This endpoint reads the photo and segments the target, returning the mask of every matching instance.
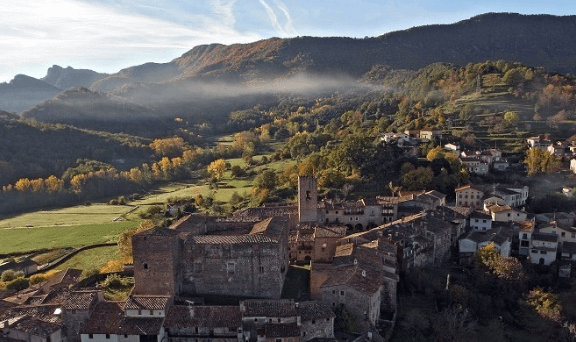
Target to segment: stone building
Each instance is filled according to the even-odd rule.
[[[242,326],[243,340],[251,342],[262,342],[266,341],[277,342],[291,342],[306,341],[316,338],[329,338],[334,337],[334,331],[333,329],[335,316],[329,307],[319,302],[295,302],[292,300],[245,300],[240,303],[240,309],[242,316]]]
[[[322,297],[322,301],[333,306],[344,304],[347,309],[354,313],[357,318],[366,320],[375,325],[380,315],[381,304],[384,280],[382,273],[378,270],[365,266],[360,263],[350,265],[336,266],[331,270],[329,278],[321,285]]]
[[[211,223],[207,220],[202,224],[198,224],[198,216],[182,220],[170,228],[153,229],[136,234],[133,238],[134,272],[135,282],[134,294],[166,295],[196,295],[207,294],[228,295],[259,298],[280,298],[281,292],[288,266],[288,219],[284,217],[272,217],[252,225],[252,229],[246,233],[246,223],[229,221]]]
[[[242,320],[239,306],[195,306],[175,305],[169,307],[163,325],[168,342],[235,342],[242,341]]]
[[[290,262],[295,262],[299,263],[306,262],[331,262],[339,239],[346,235],[347,227],[343,226],[329,226],[331,227],[321,226],[299,225],[296,230],[291,233],[289,237],[289,258]]]

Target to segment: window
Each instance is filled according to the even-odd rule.
[[[483,218],[483,223],[486,223],[488,221],[484,219]]]
[[[235,271],[235,263],[233,262],[228,262],[227,265],[227,272],[230,273],[234,273]]]
[[[345,292],[344,291],[340,291],[340,295],[343,296],[344,296]]]
[[[547,252],[545,251],[540,251],[540,254],[547,254]]]
[[[528,239],[527,234],[528,233],[523,233],[522,239]]]
[[[126,334],[124,334],[124,338],[128,338],[128,335]],[[168,329],[165,329],[165,332],[168,333]]]
[[[571,238],[576,238],[576,233],[571,233]]]
[[[315,320],[312,320],[311,323],[314,324],[315,324]]]
[[[509,213],[506,215],[509,217],[512,215]]]
[[[476,223],[480,221],[478,219],[474,219],[474,220]]]
[[[332,294],[335,294],[336,292],[336,290],[332,290]]]
[[[310,194],[311,192],[310,191],[306,191],[306,198],[307,200],[311,199],[311,195]]]
[[[148,269],[148,267],[147,263],[144,263],[143,267],[145,268],[143,269]]]
[[[93,339],[93,334],[90,334],[88,335],[89,339]]]
[[[565,232],[561,232],[561,237],[565,237]]]
[[[110,334],[106,334],[105,337],[106,339],[110,339]]]
[[[538,253],[538,250],[533,249],[531,252],[534,253]]]
[[[259,267],[260,273],[264,273],[264,266],[261,266]]]

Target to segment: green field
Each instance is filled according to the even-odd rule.
[[[119,259],[118,248],[117,246],[110,246],[106,247],[102,247],[93,249],[86,250],[79,253],[61,265],[56,268],[63,270],[68,268],[83,269],[81,270],[88,269],[96,268],[98,269],[104,265],[108,260],[113,259]]]
[[[140,223],[135,221],[125,221],[103,224],[91,224],[64,226],[56,226],[37,228],[22,228],[0,229],[0,253],[6,253],[31,250],[45,248],[54,248],[68,246],[78,246],[117,241],[119,235],[127,229],[135,227]]]
[[[44,211],[40,211],[24,214],[14,217],[0,220],[0,229],[4,228],[37,227],[64,226],[88,224],[99,224],[112,223],[114,219],[131,210],[133,206],[115,206],[104,204],[94,204],[89,206],[80,206]]]
[[[254,176],[238,178],[232,178],[231,172],[227,170],[217,189],[202,181],[193,180],[188,182],[174,182],[150,191],[144,198],[122,206],[99,203],[86,206],[78,206],[53,210],[39,211],[20,215],[0,220],[0,253],[7,253],[32,250],[43,248],[52,248],[87,245],[97,243],[116,241],[119,235],[127,229],[138,226],[140,219],[139,214],[145,211],[149,206],[162,204],[172,200],[194,198],[199,195],[206,197],[212,196],[215,201],[224,203],[229,202],[232,194],[236,192],[243,197],[251,193]],[[297,162],[293,160],[280,161],[249,167],[242,158],[227,160],[233,165],[239,165],[251,172],[258,174],[267,168],[279,172]],[[256,163],[260,162],[262,155],[252,158]]]

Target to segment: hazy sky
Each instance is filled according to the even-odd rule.
[[[491,0],[487,1],[449,0],[334,0],[326,1],[304,0],[48,0],[4,0],[0,9],[0,82],[8,81],[20,73],[39,78],[45,76],[47,68],[55,64],[112,73],[123,68],[148,62],[168,62],[199,44],[216,43],[230,44],[250,42],[271,37],[324,36],[373,37],[392,31],[428,24],[453,23],[485,12],[514,12],[526,14],[576,15],[576,2],[556,0],[539,1],[529,0]]]

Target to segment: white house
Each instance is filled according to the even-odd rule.
[[[478,211],[474,211],[470,216],[470,226],[474,231],[478,231],[485,232],[491,229],[492,229],[492,216],[486,213]]]
[[[532,234],[534,231],[535,226],[535,222],[531,220],[516,222],[519,227],[519,255],[529,255],[530,243],[532,239]]]
[[[461,257],[469,256],[474,253],[479,249],[491,243],[493,243],[496,249],[504,256],[509,256],[511,251],[512,236],[513,234],[512,230],[507,229],[503,227],[498,227],[485,232],[473,231],[468,232],[463,238],[458,241],[459,250]]]
[[[530,259],[532,263],[543,265],[549,265],[556,260],[556,256],[558,245],[558,235],[536,232],[532,233],[532,237],[530,249]]]
[[[527,214],[525,211],[521,211],[511,207],[508,205],[503,206],[497,205],[493,205],[487,208],[490,211],[493,221],[497,221],[504,222],[512,221],[516,222],[521,221],[525,221],[527,218]]]

